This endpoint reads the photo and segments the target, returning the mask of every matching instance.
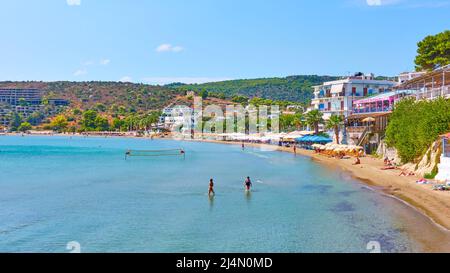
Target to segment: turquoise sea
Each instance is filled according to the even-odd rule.
[[[0,140],[0,252],[68,252],[66,245],[74,240],[80,244],[82,252],[322,252],[369,252],[366,245],[372,241],[380,242],[382,252],[421,252],[421,242],[410,234],[411,219],[420,219],[419,214],[398,201],[372,190],[340,170],[327,168],[305,157],[284,153],[248,148],[244,151],[238,146],[163,140],[109,138],[2,136]],[[127,149],[160,150],[158,149],[182,148],[186,150],[186,157],[123,158]],[[254,191],[248,195],[243,192],[243,180],[250,175],[254,184]],[[215,178],[217,195],[211,200],[207,195],[209,178]]]

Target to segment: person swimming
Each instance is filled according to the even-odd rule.
[[[209,194],[209,196],[214,195],[215,195],[214,186],[214,180],[212,179],[210,179],[209,188],[208,196]]]
[[[244,183],[246,190],[249,191],[251,190],[252,184],[250,177],[247,177],[247,178]]]

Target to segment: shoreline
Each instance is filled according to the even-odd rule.
[[[381,170],[385,163],[381,160],[368,156],[361,158],[361,165],[353,165],[353,159],[342,159],[330,158],[307,150],[297,149],[297,155],[307,157],[314,161],[327,167],[339,168],[351,174],[352,177],[367,185],[375,188],[387,196],[398,200],[421,213],[428,218],[443,231],[450,233],[450,193],[446,192],[432,191],[432,185],[420,185],[415,182],[422,178],[417,176],[404,177],[400,177],[401,170]],[[269,144],[249,143],[244,144],[248,147],[263,148],[276,151],[294,154],[293,148],[281,147]],[[230,145],[242,145],[238,142],[231,142],[215,140],[202,140],[184,140],[188,141],[212,143]]]
[[[311,151],[298,148],[297,155],[307,157],[316,162],[329,167],[339,168],[350,173],[352,177],[362,182],[362,183],[376,188],[389,196],[396,198],[422,213],[426,216],[438,226],[447,232],[450,232],[450,192],[432,191],[432,185],[419,185],[415,182],[422,178],[417,176],[403,177],[398,176],[401,171],[397,170],[381,170],[384,166],[384,162],[380,159],[375,158],[368,156],[361,158],[361,165],[353,165],[353,159],[341,159],[331,158]],[[151,139],[147,136],[138,137],[130,135],[126,136],[115,136],[71,134],[55,134],[50,135],[44,134],[25,134],[25,136],[89,137],[112,138],[124,138]],[[258,148],[294,154],[293,148],[282,147],[275,145],[256,143],[245,143],[245,146]],[[212,143],[226,145],[241,145],[241,142],[201,139],[181,139],[178,141]],[[164,138],[154,137],[154,140],[173,140],[170,138]],[[20,136],[23,134],[13,134],[9,133],[5,136]]]
[[[421,225],[420,221],[425,220],[436,227],[440,232],[436,231],[433,236],[429,234],[425,235],[420,233],[420,228],[412,228],[415,237],[424,240],[423,244],[425,248],[434,252],[450,252],[450,193],[446,192],[432,191],[432,185],[419,185],[415,182],[420,178],[416,176],[406,177],[399,177],[401,170],[381,170],[384,165],[383,160],[367,156],[361,158],[361,165],[353,165],[354,159],[340,159],[332,158],[310,151],[297,148],[297,155],[306,157],[317,163],[330,168],[342,170],[358,181],[363,185],[367,185],[370,189],[378,192],[388,198],[392,198],[418,213],[425,219],[410,219],[410,225]],[[268,151],[276,151],[294,154],[293,148],[282,147],[268,144],[252,143],[245,143],[245,147],[250,147],[264,149]],[[241,145],[241,142],[200,139],[180,139],[177,141],[191,142],[200,142],[227,145]],[[47,137],[51,136],[62,137],[86,137],[85,135],[78,135],[56,134],[50,135],[28,134],[24,136],[42,136]],[[106,138],[132,138],[146,140],[150,140],[150,137],[118,136],[106,136]],[[159,138],[155,137],[154,140],[178,140],[169,138]],[[6,134],[9,136],[21,136],[21,134]],[[105,136],[96,136],[92,135],[87,137],[93,137],[105,138]]]

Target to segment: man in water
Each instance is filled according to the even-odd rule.
[[[210,179],[209,187],[209,191],[208,195],[211,196],[211,195],[215,195],[214,187],[214,183],[213,179]]]
[[[252,184],[250,177],[247,177],[247,178],[244,183],[246,190],[249,191],[251,190]]]

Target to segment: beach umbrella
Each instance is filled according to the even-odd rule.
[[[364,118],[363,122],[375,122],[376,120],[376,119],[372,117],[369,117],[365,119]]]

